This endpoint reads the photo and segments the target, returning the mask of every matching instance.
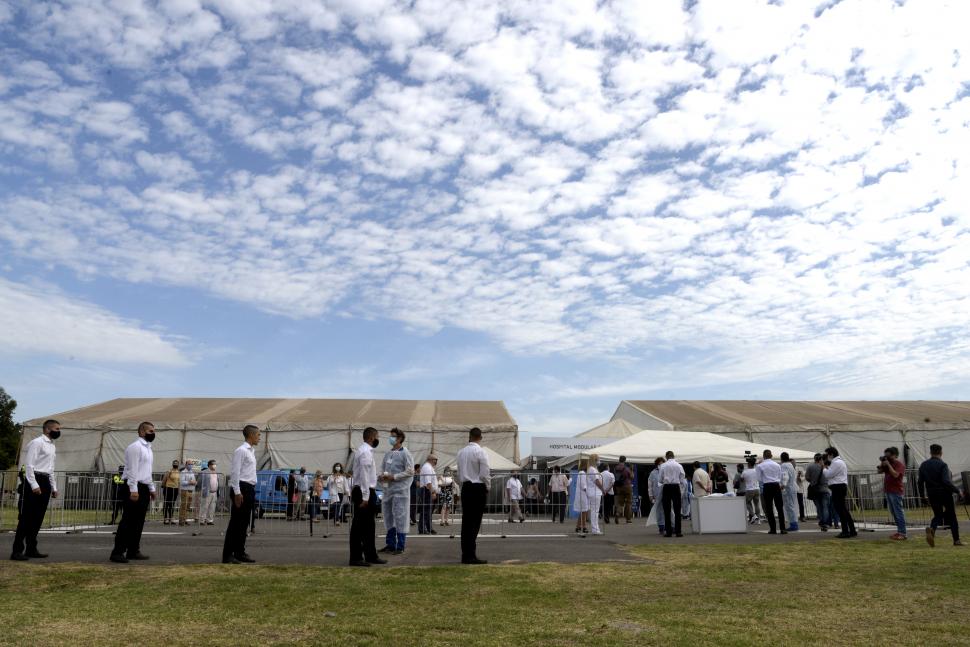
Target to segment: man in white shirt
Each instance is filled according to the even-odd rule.
[[[604,522],[608,524],[612,516],[614,518],[614,522],[618,524],[618,517],[614,516],[616,514],[615,507],[615,499],[614,486],[616,479],[614,473],[610,470],[606,464],[600,464],[599,468],[602,480],[603,498],[603,516]]]
[[[693,496],[696,498],[706,496],[711,493],[712,487],[711,479],[707,471],[701,465],[698,460],[693,463],[694,470],[691,478],[693,486]]]
[[[437,477],[436,473],[437,457],[432,454],[428,456],[420,470],[417,516],[419,534],[438,534],[432,527],[433,503],[436,497],[437,483]]]
[[[11,559],[17,561],[24,561],[30,558],[44,558],[48,555],[38,552],[37,537],[45,516],[50,497],[57,497],[55,470],[56,449],[53,441],[61,436],[60,423],[55,420],[46,420],[43,425],[42,434],[28,443],[24,463],[23,493],[20,515],[16,530]]]
[[[351,494],[353,513],[350,532],[350,557],[349,562],[350,566],[368,567],[374,564],[386,564],[386,560],[380,558],[377,552],[375,540],[375,516],[378,512],[379,504],[376,492],[377,474],[373,451],[379,444],[377,429],[368,426],[363,432],[363,442],[356,450],[351,463],[353,483]]]
[[[765,511],[769,525],[769,534],[777,534],[774,510],[776,509],[778,514],[778,525],[782,534],[787,534],[781,489],[781,483],[783,472],[781,466],[772,459],[772,452],[766,448],[763,452],[763,460],[756,468],[763,494]]]
[[[509,511],[508,522],[512,523],[514,519],[512,518],[517,516],[520,523],[523,523],[525,519],[520,503],[522,499],[522,485],[519,479],[518,473],[512,473],[506,483],[506,494],[509,504]]]
[[[155,429],[153,423],[145,421],[138,426],[138,438],[125,449],[125,469],[122,477],[127,486],[129,494],[125,501],[121,520],[117,529],[114,546],[110,558],[112,562],[127,563],[131,560],[144,560],[149,558],[140,552],[140,542],[147,512],[151,501],[155,499],[155,485],[153,479],[153,453],[151,444],[155,438]]]
[[[839,538],[849,538],[856,537],[857,533],[853,519],[846,503],[848,491],[848,483],[847,468],[836,447],[828,447],[825,451],[826,459],[823,474],[827,480],[828,486],[831,492],[832,504],[842,524]]]
[[[742,472],[741,477],[749,523],[754,524],[760,524],[762,519],[760,482],[756,466],[756,456],[751,455],[746,459],[747,467]]]
[[[666,523],[665,537],[670,538],[673,532],[678,537],[682,537],[681,521],[682,517],[681,502],[681,482],[685,477],[684,468],[676,461],[673,451],[666,451],[666,461],[659,467],[662,490],[662,502]]]
[[[476,427],[469,430],[469,443],[457,454],[458,479],[461,484],[461,501],[462,509],[461,542],[462,564],[486,564],[486,560],[479,559],[477,555],[477,537],[479,533],[486,504],[490,478],[490,472],[487,455],[481,447],[482,431]]]
[[[261,436],[259,428],[254,425],[248,425],[243,428],[244,443],[234,450],[229,481],[229,498],[232,503],[229,522],[226,530],[222,556],[222,562],[231,564],[250,563],[256,561],[246,553],[246,533],[255,503],[255,489],[257,481],[257,468],[254,448],[259,444]]]
[[[560,524],[564,522],[569,486],[572,480],[561,472],[560,466],[554,466],[552,475],[549,484],[551,498],[552,516],[552,521],[555,522],[558,514]]]
[[[199,525],[214,525],[214,515],[218,498],[219,484],[219,477],[215,460],[209,460],[207,464],[207,469],[200,474],[201,482],[201,495],[199,518]]]

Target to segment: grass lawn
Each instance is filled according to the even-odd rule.
[[[652,562],[572,565],[554,564],[372,568],[297,567],[147,566],[116,568],[100,565],[3,562],[0,566],[0,613],[8,622],[0,640],[16,644],[196,644],[448,645],[608,645],[677,644],[689,645],[810,644],[970,644],[967,596],[970,591],[970,550],[952,547],[945,536],[934,550],[917,540],[901,544],[879,541],[798,543],[758,546],[657,546],[633,548],[631,552]]]

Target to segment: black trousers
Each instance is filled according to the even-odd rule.
[[[37,551],[37,536],[45,517],[51,494],[51,487],[49,475],[35,473],[35,478],[40,490],[40,494],[34,494],[25,478],[23,482],[23,490],[22,503],[12,551],[15,554],[21,554],[25,552],[32,553]]]
[[[787,530],[786,522],[784,514],[784,506],[780,483],[765,483],[763,486],[763,503],[765,514],[768,520],[770,533],[777,532],[775,513],[776,508],[778,515],[778,524],[781,530]]]
[[[110,523],[114,523],[116,519],[122,511],[124,506],[124,496],[128,491],[128,487],[124,485],[120,487],[120,492],[115,495],[112,506],[112,514]]]
[[[433,504],[432,497],[432,492],[425,487],[421,487],[418,491],[417,513],[418,531],[419,534],[430,534],[432,527]]]
[[[799,520],[804,520],[805,518],[804,499],[804,495],[800,492],[797,493],[797,498],[799,513]]]
[[[179,488],[164,487],[163,490],[163,518],[167,520],[172,520],[175,508],[175,503],[178,497]],[[126,493],[128,489],[125,484],[124,489]],[[125,494],[124,499],[128,500],[127,494]]]
[[[555,522],[558,514],[558,516],[560,523],[564,522],[566,507],[566,492],[551,492],[552,516],[552,521]]]
[[[615,494],[605,494],[603,497],[603,517],[607,524],[611,517],[618,521],[614,516],[614,512]]]
[[[363,505],[364,501],[360,486],[354,486],[351,496],[353,508],[353,514],[349,536],[350,544],[350,561],[376,561],[379,557],[377,553],[375,539],[375,516],[379,507],[376,493],[372,488],[368,493],[367,506]]]
[[[147,484],[138,483],[138,501],[132,501],[129,495],[125,500],[121,519],[116,532],[113,554],[132,556],[140,551],[140,543],[146,516],[150,503],[150,491]]]
[[[482,523],[482,518],[485,510],[487,497],[487,490],[484,483],[472,483],[466,480],[461,487],[462,516],[461,529],[461,545],[462,561],[477,559],[477,539]]]
[[[931,490],[927,492],[927,497],[933,510],[934,516],[931,522],[931,527],[935,529],[942,523],[950,526],[953,540],[957,542],[960,538],[959,533],[959,524],[956,516],[953,495],[950,491],[935,491]]]
[[[664,484],[662,491],[662,504],[667,522],[665,528],[665,535],[670,538],[672,531],[677,535],[682,535],[682,503],[681,492],[679,484]],[[673,524],[669,523],[671,519],[675,520]]]
[[[243,498],[241,505],[237,507],[234,501],[235,492],[231,487],[229,491],[230,517],[225,535],[222,559],[227,562],[231,557],[245,554],[245,549],[247,529],[251,522],[255,501],[255,486],[245,482],[240,482],[240,492]]]
[[[829,484],[832,496],[832,503],[841,523],[841,533],[856,534],[856,530],[853,519],[847,507],[847,484]]]

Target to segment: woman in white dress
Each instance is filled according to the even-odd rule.
[[[590,506],[589,503],[587,483],[587,474],[589,466],[589,459],[581,459],[579,463],[577,475],[575,482],[575,492],[573,506],[574,511],[577,513],[577,519],[576,532],[586,533],[588,530],[588,522]]]

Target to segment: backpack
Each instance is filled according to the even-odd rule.
[[[628,469],[625,465],[622,468],[618,467],[615,470],[615,481],[614,486],[621,487],[626,485]]]

